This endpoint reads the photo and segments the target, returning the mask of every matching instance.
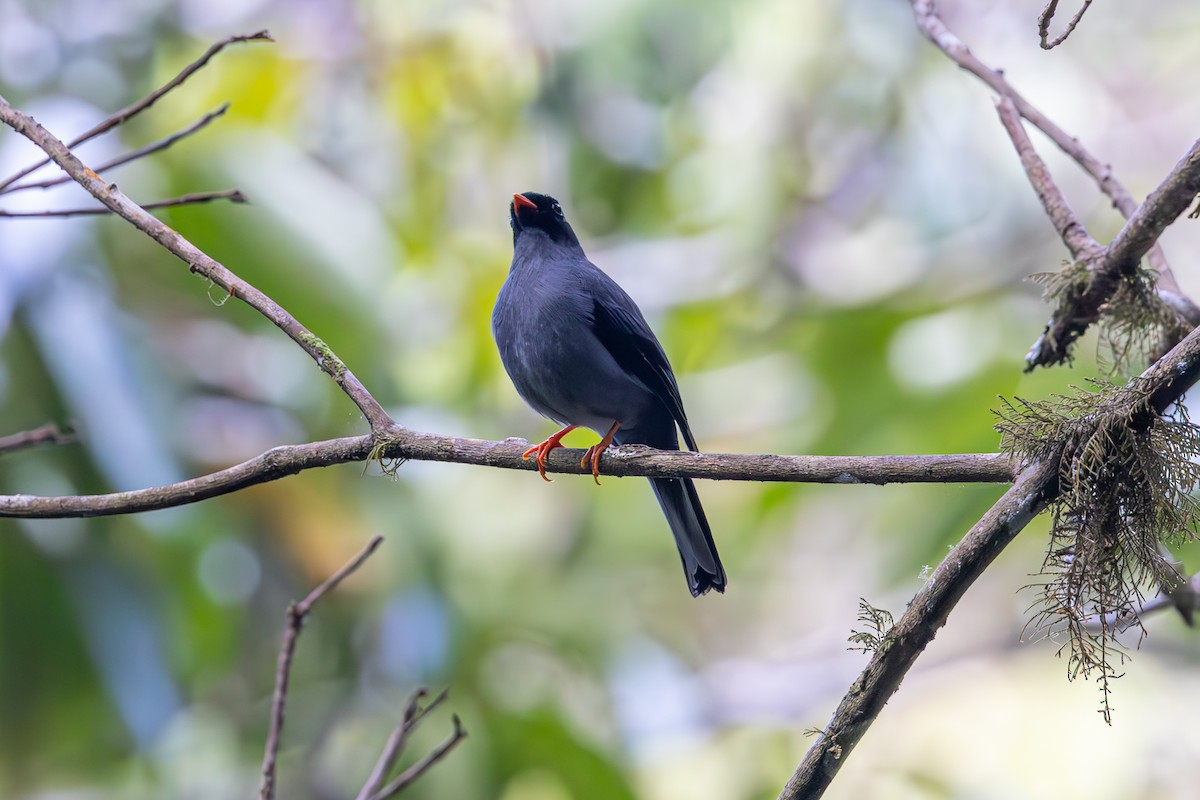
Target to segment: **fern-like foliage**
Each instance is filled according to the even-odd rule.
[[[1100,360],[1105,363],[1110,374],[1127,374],[1134,365],[1152,361],[1188,333],[1190,329],[1177,313],[1163,302],[1156,293],[1157,272],[1139,267],[1129,274],[1121,276],[1115,289],[1105,304],[1098,309]],[[1095,275],[1084,262],[1066,263],[1060,271],[1032,275],[1030,279],[1043,288],[1043,299],[1059,311],[1077,308]]]
[[[1163,417],[1150,406],[1148,389],[1136,380],[1126,388],[1095,382],[1090,390],[1073,387],[1072,394],[1052,396],[1049,400],[1007,402],[998,415],[1002,449],[1022,460],[1059,458],[1059,496],[1053,504],[1050,544],[1038,587],[1041,593],[1031,627],[1055,638],[1065,631],[1069,678],[1096,678],[1103,694],[1102,715],[1111,723],[1110,684],[1129,655],[1115,638],[1118,632],[1132,625],[1144,633],[1137,614],[1147,590],[1170,592],[1182,579],[1163,548],[1193,537],[1200,511],[1192,493],[1200,484],[1200,429],[1190,422],[1182,405]]]
[[[859,599],[858,621],[866,626],[866,631],[852,630],[848,641],[852,644],[848,650],[869,653],[879,652],[887,647],[890,642],[890,632],[894,625],[894,620],[892,614],[884,609],[874,607],[863,598]]]

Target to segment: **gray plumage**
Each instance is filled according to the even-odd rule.
[[[588,427],[602,436],[619,422],[612,440],[619,444],[640,444],[666,450],[679,450],[677,425],[690,449],[697,450],[668,359],[635,303],[622,288],[589,261],[555,199],[543,195],[526,193],[515,196],[509,212],[514,235],[514,254],[510,272],[500,292],[492,316],[493,331],[504,367],[521,397],[537,412],[562,424]],[[676,541],[692,595],[698,595],[713,589],[724,591],[727,580],[693,482],[689,479],[649,479]]]

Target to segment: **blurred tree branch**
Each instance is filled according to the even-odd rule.
[[[213,44],[197,59],[188,65],[170,80],[140,100],[114,113],[67,143],[66,148],[74,148],[115,128],[149,108],[166,94],[182,85],[190,77],[205,66],[215,56],[231,44],[260,41],[274,41],[266,29],[251,34],[230,36]],[[0,182],[0,193],[32,173],[51,163],[51,156],[21,170]]]
[[[1058,0],[1049,0],[1048,4],[1039,17],[1038,33],[1042,49],[1047,50],[1053,49],[1064,42],[1075,29],[1090,6],[1093,0],[1084,0],[1078,11],[1068,23],[1063,32],[1053,40],[1049,42],[1049,26],[1057,10]]]
[[[272,800],[275,794],[276,766],[285,713],[291,666],[299,636],[307,615],[317,603],[364,563],[375,551],[383,540],[383,536],[375,536],[355,557],[315,588],[299,602],[292,602],[287,609],[283,638],[278,658],[269,729],[261,772],[264,779],[259,793],[262,800]]]
[[[411,735],[420,721],[447,698],[447,690],[442,691],[422,709],[419,702],[428,694],[424,688],[417,690],[410,698],[401,722],[392,732],[370,776],[358,794],[355,800],[386,800],[399,794],[423,775],[464,739],[467,735],[457,714],[451,715],[452,733],[431,751],[385,785],[384,783],[393,770]]]
[[[302,600],[288,605],[282,642],[277,664],[269,731],[264,748],[260,800],[273,800],[276,792],[278,753],[282,736],[292,663],[300,634],[307,616],[316,604],[362,566],[383,541],[383,536],[375,536],[357,555],[314,589]],[[452,716],[453,731],[450,737],[385,787],[381,785],[391,772],[411,732],[422,719],[445,699],[446,691],[442,693],[424,708],[420,708],[419,701],[427,692],[421,688],[410,697],[401,723],[389,738],[382,755],[358,796],[364,800],[383,800],[393,796],[415,781],[467,736],[457,715]]]
[[[225,102],[192,124],[168,136],[106,162],[95,168],[98,173],[127,164],[165,149],[179,141],[199,132],[228,111],[230,104]],[[72,182],[71,176],[64,175],[39,181],[10,185],[0,191],[0,195],[7,194],[33,189],[45,189]]]
[[[241,191],[236,189],[187,194],[174,198],[142,204],[141,208],[148,210],[206,203],[215,201],[224,200],[243,205],[248,201]],[[58,209],[38,211],[10,211],[0,210],[0,218],[56,218],[92,215],[102,215],[112,213],[111,208],[93,208]]]
[[[47,424],[37,428],[0,437],[0,454],[11,452],[47,443],[61,445],[77,443],[77,437],[74,432],[68,429],[64,431],[54,424]]]

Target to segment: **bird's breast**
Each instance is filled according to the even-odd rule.
[[[510,279],[502,289],[493,314],[493,330],[503,364],[519,394],[536,411],[561,423],[581,425],[604,433],[613,421],[621,420],[623,424],[642,415],[644,407],[654,399],[639,382],[624,373],[594,333],[590,301],[582,295],[541,282],[516,280]]]

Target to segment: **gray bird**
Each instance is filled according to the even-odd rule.
[[[492,315],[493,332],[503,364],[520,396],[536,411],[566,427],[524,453],[525,459],[535,455],[539,472],[545,480],[545,459],[567,433],[580,426],[594,430],[603,439],[587,451],[580,467],[590,466],[598,484],[600,454],[612,443],[645,445],[664,450],[679,450],[677,426],[690,450],[697,450],[668,358],[635,303],[621,287],[588,260],[558,202],[550,196],[528,192],[514,195],[509,211],[515,250],[508,277],[500,291]],[[692,479],[651,478],[651,484],[675,538],[692,596],[726,588],[726,577]]]

